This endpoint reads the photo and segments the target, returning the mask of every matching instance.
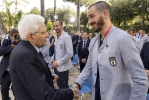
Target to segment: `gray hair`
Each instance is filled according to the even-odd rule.
[[[38,31],[39,27],[38,23],[40,22],[44,23],[45,20],[42,16],[34,14],[28,14],[24,16],[24,18],[23,16],[19,22],[18,27],[18,29],[19,33],[22,40],[27,40],[27,36],[29,32],[30,34],[30,32],[34,34]]]

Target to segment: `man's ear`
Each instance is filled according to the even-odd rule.
[[[109,16],[109,12],[106,10],[104,10],[103,13],[104,18],[107,19]]]
[[[27,40],[30,42],[34,42],[34,34],[30,33],[28,34],[27,35]]]

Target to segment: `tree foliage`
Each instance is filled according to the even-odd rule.
[[[64,22],[65,25],[68,25],[70,23],[70,19],[72,16],[76,16],[74,11],[69,7],[62,6],[64,7],[62,8],[57,8],[56,13],[57,16],[58,14],[58,19]],[[51,21],[54,21],[54,9],[52,8],[48,8],[46,11],[46,20],[49,21],[47,20]]]
[[[16,0],[14,1],[15,7],[15,13],[18,13],[16,12],[21,10],[18,9],[18,6],[23,7],[21,6],[26,7],[27,3],[28,4],[30,3],[26,0]]]
[[[97,0],[80,0],[80,6],[84,6],[88,7],[90,5]],[[62,1],[74,3],[76,6],[78,1],[79,0],[64,0]]]
[[[36,14],[40,15],[40,11],[37,7],[33,7],[30,11],[29,14]]]
[[[12,27],[17,27],[18,22],[22,16],[23,12],[21,10],[16,12],[13,12],[12,7],[13,4],[15,4],[15,1],[13,0],[12,1],[8,0],[3,0],[4,5],[2,5],[3,7],[3,11],[1,11],[1,14],[3,22],[6,28],[7,27],[9,31]]]
[[[111,15],[113,23],[114,23],[118,26],[120,26],[123,22],[123,25],[127,25],[127,22],[131,20],[138,15],[138,6],[136,6],[136,0],[121,0],[117,1],[113,1],[111,4],[112,11]]]
[[[84,26],[85,28],[87,26],[88,20],[87,15],[87,11],[85,11],[81,13],[80,18],[80,24]]]
[[[47,27],[47,31],[51,31],[49,30],[53,29],[53,25],[51,21],[48,21],[46,25]]]

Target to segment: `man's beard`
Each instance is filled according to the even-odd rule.
[[[99,21],[98,19],[97,23],[95,22],[91,24],[97,24],[97,29],[94,29],[95,32],[100,32],[102,28],[105,23],[102,16],[99,16]]]
[[[62,30],[58,29],[54,31],[56,31],[56,33],[60,33],[61,31]]]

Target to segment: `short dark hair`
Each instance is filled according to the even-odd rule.
[[[129,27],[128,32],[133,31],[131,32],[136,33],[136,29],[134,28],[130,28]]]
[[[11,31],[10,29],[9,36],[11,36],[15,33],[19,33],[17,29],[15,28],[14,27]]]
[[[63,22],[59,20],[54,21],[57,22],[58,21],[61,26],[63,26]]]
[[[104,12],[102,11],[107,10],[109,12],[109,16],[111,13],[111,9],[108,3],[107,3],[103,1],[98,1],[94,3],[87,8],[89,9],[94,6],[95,6],[95,9],[99,12]]]
[[[80,34],[87,33],[87,35],[90,34],[86,31],[84,31]]]

